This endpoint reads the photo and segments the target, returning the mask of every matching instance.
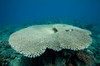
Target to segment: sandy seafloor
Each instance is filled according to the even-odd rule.
[[[100,24],[96,24],[88,23],[89,24],[76,20],[78,21],[69,21],[65,20],[67,21],[59,20],[45,20],[43,21],[35,21],[30,23],[30,22],[23,24],[22,24],[18,26],[10,26],[0,27],[0,66],[100,66]],[[40,25],[41,24],[50,24],[57,23],[57,24],[61,23],[73,25],[81,28],[86,29],[92,32],[91,38],[92,36],[93,40],[93,41],[91,45],[87,48],[83,50],[76,51],[65,49],[59,52],[54,51],[50,49],[47,49],[45,53],[39,57],[33,58],[29,58],[22,55],[17,52],[13,49],[11,47],[9,44],[8,39],[9,41],[9,36],[14,32],[21,29],[35,24],[36,26],[36,23]]]

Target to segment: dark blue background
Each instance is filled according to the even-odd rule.
[[[100,0],[0,0],[0,26],[14,24],[19,24],[25,22],[31,22],[35,20],[37,20],[49,18],[53,18],[57,17],[55,18],[70,19],[76,19],[84,21],[82,22],[86,22],[99,23],[100,21]]]

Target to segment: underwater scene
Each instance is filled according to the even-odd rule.
[[[0,66],[100,66],[100,0],[0,0]]]

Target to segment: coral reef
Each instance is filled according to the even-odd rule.
[[[73,25],[89,30],[93,33],[92,34],[91,36],[93,40],[92,44],[86,49],[82,50],[72,51],[74,50],[64,49],[60,50],[59,48],[59,51],[53,51],[51,47],[51,49],[47,48],[44,53],[40,56],[35,58],[29,58],[24,56],[12,49],[10,45],[9,44],[8,39],[10,35],[14,32],[23,28],[25,28],[32,25],[31,23],[27,23],[21,26],[22,25],[14,27],[12,26],[0,28],[0,66],[100,66],[100,29],[99,31],[100,25],[88,24],[84,24],[84,26],[82,22],[81,24],[80,21],[75,20],[74,24],[72,21],[71,24],[72,25]],[[45,23],[48,22],[50,26],[51,23],[53,23],[52,19],[51,21],[45,21]],[[57,31],[55,28],[54,30],[56,34],[58,32],[58,28]],[[60,21],[58,22],[63,22],[63,21],[55,20],[54,22],[56,21],[56,22]],[[68,29],[67,31],[69,31]],[[57,46],[59,46],[58,44]],[[70,21],[69,22],[70,24]]]
[[[35,57],[39,56],[45,52],[46,48],[48,48],[52,49],[56,51],[60,51],[60,50],[64,49],[79,50],[87,48],[92,42],[92,38],[90,36],[91,32],[87,30],[83,29],[82,29],[78,27],[73,26],[64,24],[54,24],[50,25],[36,25],[25,28],[18,31],[10,35],[9,42],[9,43],[15,50],[24,55],[30,57]]]
[[[94,61],[94,59],[90,54],[90,53],[85,50],[84,51],[80,50],[82,51],[78,51],[76,54],[79,60],[83,61],[86,65],[91,66],[92,61]]]
[[[8,65],[8,61],[1,55],[0,56],[0,66],[7,66]]]

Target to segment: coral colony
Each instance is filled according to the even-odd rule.
[[[25,28],[18,31],[10,35],[9,42],[9,43],[12,47],[13,48],[17,51],[25,56],[29,57],[33,57],[34,58],[41,55],[45,52],[46,48],[53,49],[55,51],[59,51],[63,49],[77,50],[81,50],[87,48],[92,42],[92,38],[90,36],[91,32],[87,30],[83,29],[82,29],[78,27],[73,26],[64,24],[53,24],[49,25],[36,25]]]

